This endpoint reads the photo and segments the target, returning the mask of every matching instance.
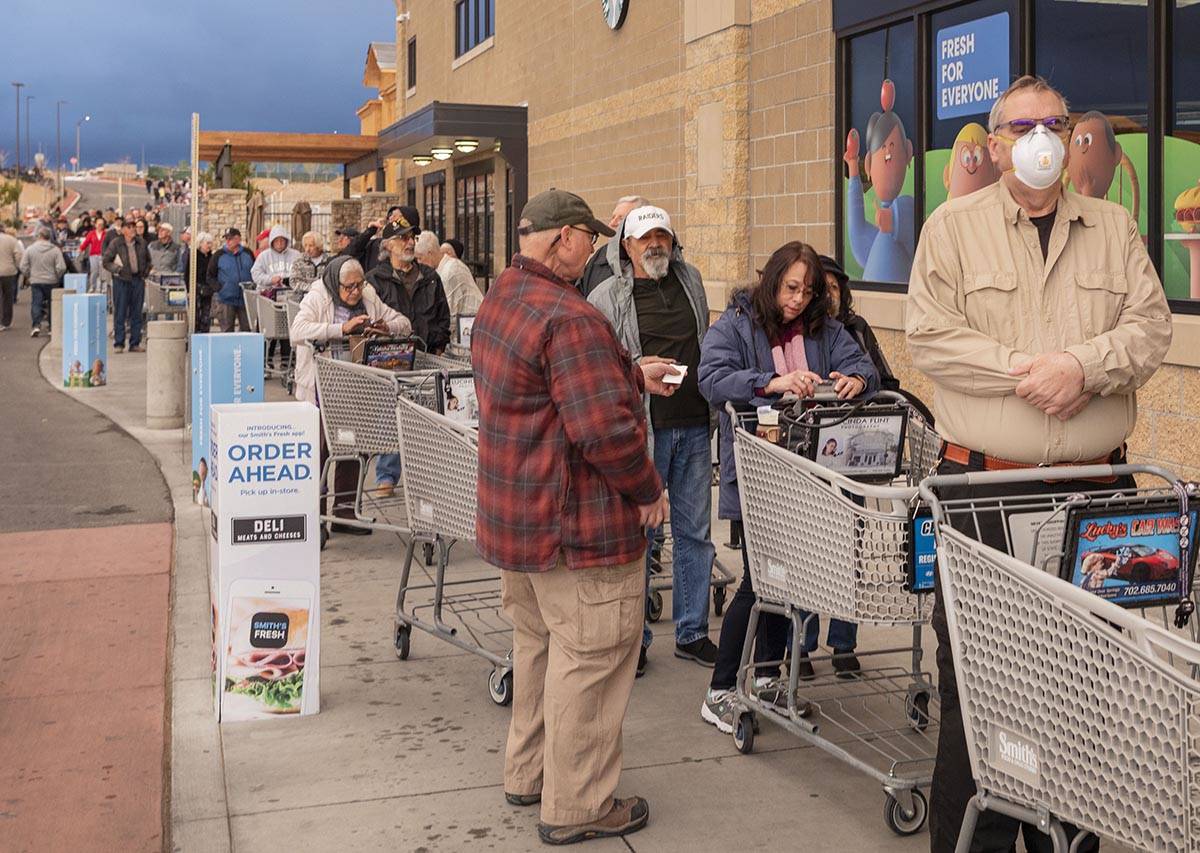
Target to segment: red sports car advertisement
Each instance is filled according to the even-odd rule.
[[[1181,589],[1180,513],[1178,506],[1164,506],[1160,501],[1156,507],[1140,507],[1132,511],[1115,507],[1107,510],[1072,510],[1068,518],[1069,546],[1066,555],[1064,577],[1077,586],[1124,607],[1138,608],[1178,601]],[[1189,509],[1188,579],[1195,562],[1195,531],[1198,511]]]

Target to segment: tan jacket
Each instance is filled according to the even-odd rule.
[[[6,232],[0,232],[0,277],[16,276],[19,272],[19,268],[24,251],[19,240]]]
[[[1002,458],[1025,463],[1082,461],[1097,458],[1120,446],[1132,432],[1136,421],[1135,389],[1148,380],[1166,355],[1172,333],[1168,303],[1132,217],[1120,205],[1064,191],[1052,230],[1047,259],[1043,262],[1037,230],[1002,183],[941,205],[922,230],[912,270],[907,315],[908,344],[914,363],[935,385],[934,412],[939,432],[949,441]],[[1064,423],[1014,396],[1019,379],[1007,373],[1024,356],[1061,351],[1075,355],[1084,367],[1084,387],[1096,395],[1078,415]]]

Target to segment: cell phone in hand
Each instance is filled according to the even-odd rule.
[[[687,365],[682,365],[676,364],[670,366],[677,372],[664,374],[661,381],[665,384],[676,385],[681,385],[683,382],[688,370]]]
[[[815,384],[813,398],[819,400],[833,400],[837,399],[837,394],[835,384],[832,380],[824,380]]]

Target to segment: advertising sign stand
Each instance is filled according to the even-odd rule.
[[[194,334],[191,339],[191,387],[192,439],[191,469],[194,501],[203,505],[210,500],[208,449],[209,439],[209,411],[212,404],[247,403],[263,402],[264,372],[264,352],[263,335],[256,333]]]
[[[214,653],[214,707],[219,722],[314,714],[319,711],[320,582],[319,555],[319,421],[317,409],[307,402],[212,405],[211,442],[207,457],[211,463],[210,566]]]
[[[62,324],[62,381],[64,387],[77,388],[101,387],[107,384],[108,344],[106,317],[107,297],[103,294],[81,294],[66,292],[63,297]]]

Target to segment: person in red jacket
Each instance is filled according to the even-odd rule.
[[[613,798],[621,769],[621,728],[634,682],[644,612],[646,528],[661,525],[668,507],[662,484],[648,453],[643,388],[666,397],[675,389],[661,380],[675,369],[663,360],[638,366],[621,346],[606,318],[574,288],[599,234],[614,235],[578,195],[551,189],[529,200],[518,221],[520,250],[489,291],[478,312],[472,332],[472,356],[479,407],[477,550],[501,571],[502,603],[513,628],[513,702],[504,773],[505,799],[514,806],[541,803],[540,837],[546,843],[561,844],[634,832],[646,825],[649,805],[641,797]]]
[[[106,223],[102,216],[97,216],[94,222],[94,226],[83,238],[80,244],[79,251],[80,256],[87,258],[88,264],[87,268],[88,278],[87,289],[89,293],[101,291],[100,273],[102,268],[103,241],[106,235]]]

